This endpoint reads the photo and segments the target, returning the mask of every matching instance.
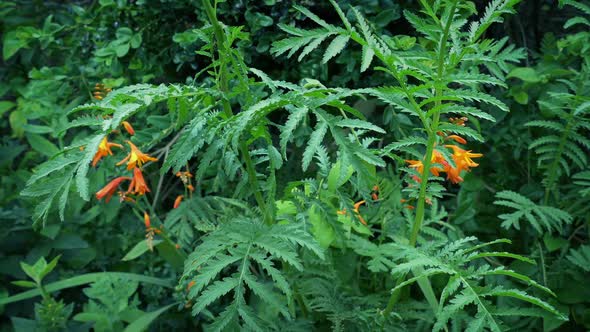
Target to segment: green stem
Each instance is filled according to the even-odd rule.
[[[558,176],[557,171],[558,173],[559,162],[561,159],[561,155],[568,140],[569,134],[574,123],[573,111],[571,111],[568,117],[566,126],[561,137],[560,138],[560,142],[557,151],[558,151],[553,160],[548,170],[549,178],[548,176],[543,203],[544,205],[548,204],[550,194],[556,181]]]
[[[41,295],[43,299],[44,300],[46,301],[50,299],[50,297],[45,288],[41,283],[40,281],[37,286]]]
[[[415,246],[424,220],[425,211],[426,193],[433,153],[437,140],[437,134],[440,117],[440,111],[435,111],[433,115],[433,120],[428,128],[426,119],[422,119],[428,134],[426,150],[423,162],[423,170],[421,177],[419,196],[417,202],[416,213],[410,236],[409,243],[411,246]],[[449,13],[441,38],[437,63],[437,75],[435,89],[435,96],[440,97],[443,89],[442,81],[445,70],[445,58],[447,40],[453,18],[456,8],[457,0],[452,3]],[[383,312],[384,317],[388,317],[399,298],[400,294],[399,290],[392,293],[387,306]],[[406,275],[401,275],[396,282],[396,286],[402,283],[405,279]],[[441,100],[437,98],[434,107],[438,109],[441,104]],[[404,84],[401,88],[407,89]],[[415,101],[412,95],[411,101]]]
[[[540,239],[537,239],[537,244],[540,256],[540,263],[542,278],[543,282],[543,286],[546,286],[547,284],[546,272],[545,263],[542,245],[541,244]]]
[[[227,77],[227,68],[226,61],[222,60],[229,54],[225,40],[225,36],[221,25],[217,19],[215,10],[211,5],[210,0],[202,0],[203,7],[212,26],[216,40],[218,55],[218,60],[220,64],[219,73],[219,87],[224,96],[229,90],[229,83]],[[248,175],[248,180],[250,187],[254,194],[255,199],[258,205],[263,212],[266,224],[272,224],[273,220],[272,215],[268,213],[265,202],[259,189],[260,187],[256,175],[256,171],[249,152],[248,146],[246,141],[242,140],[240,144],[240,152],[244,161]],[[224,98],[223,105],[224,115],[228,118],[233,115],[229,101]]]

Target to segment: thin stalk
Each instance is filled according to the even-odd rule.
[[[229,54],[229,50],[226,47],[224,33],[221,25],[217,19],[215,10],[211,5],[210,0],[202,0],[203,6],[213,29],[216,41],[218,54],[218,58],[220,65],[218,77],[219,77],[219,89],[225,94],[229,92],[229,83],[227,77],[227,71],[226,62],[222,60],[224,55]],[[265,216],[265,222],[270,225],[273,222],[272,217],[267,211],[266,205],[260,191],[255,168],[246,142],[242,141],[240,144],[240,152],[245,163],[248,179],[256,201]],[[223,108],[225,116],[228,118],[233,115],[229,101],[226,99],[223,100]]]
[[[409,242],[411,246],[415,246],[424,220],[425,211],[426,193],[434,148],[437,140],[437,134],[440,117],[440,110],[433,113],[433,119],[429,127],[424,127],[427,129],[428,137],[425,156],[423,162],[423,170],[421,177],[419,196],[417,202],[416,213],[410,236]],[[441,38],[437,63],[437,81],[435,87],[435,96],[439,97],[442,93],[443,86],[441,82],[445,71],[445,58],[447,40],[450,28],[456,8],[457,0],[452,3],[450,10]],[[397,301],[398,301],[400,294],[399,290],[392,293],[387,306],[383,312],[384,317],[388,317]],[[400,284],[404,281],[406,276],[402,274],[396,282],[396,286]],[[434,107],[438,109],[442,102],[437,98]],[[428,123],[424,119],[423,123]],[[414,100],[413,96],[410,100]]]
[[[549,175],[546,187],[545,192],[543,203],[545,205],[547,205],[549,200],[550,194],[552,191],[558,176],[557,174],[561,155],[563,151],[568,139],[569,133],[574,123],[573,109],[569,114],[566,126],[560,139],[560,142],[558,148],[558,152],[551,164],[548,170]]]
[[[546,272],[545,263],[544,257],[543,250],[540,240],[538,238],[537,243],[537,244],[540,256],[541,274],[542,274],[543,286],[546,286],[547,284]]]

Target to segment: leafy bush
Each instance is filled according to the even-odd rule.
[[[0,112],[5,133],[0,150],[2,230],[0,305],[6,318],[1,329],[20,331],[94,330],[99,331],[186,330],[229,331],[248,330],[423,331],[525,329],[551,331],[590,327],[587,290],[589,201],[590,99],[589,85],[590,5],[583,1],[539,2],[547,18],[557,9],[562,29],[546,31],[538,49],[528,48],[525,33],[515,37],[511,27],[533,24],[513,15],[532,6],[516,0],[392,2],[388,0],[309,2],[273,1],[102,1],[94,2],[6,2],[0,5],[3,33]]]

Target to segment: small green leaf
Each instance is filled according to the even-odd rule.
[[[136,244],[122,259],[124,261],[129,261],[134,259],[140,256],[150,249],[147,240],[142,240]],[[162,242],[162,240],[154,240],[152,243],[153,246],[156,246]]]
[[[45,138],[37,134],[27,134],[26,137],[32,149],[48,157],[51,157],[55,155],[60,152],[59,148],[54,144]]]
[[[177,303],[173,303],[154,311],[146,313],[134,321],[125,328],[124,332],[140,332],[145,331],[150,324],[160,315],[172,307],[179,304]]]
[[[4,35],[3,44],[3,56],[4,60],[7,60],[15,54],[20,49],[26,47],[28,43],[28,39],[22,39],[17,36],[18,35],[16,31],[9,31]]]
[[[20,281],[16,281],[10,282],[13,284],[20,287],[29,288],[33,288],[37,287],[37,284],[33,282],[24,280],[18,280]]]
[[[339,35],[330,43],[325,52],[322,59],[322,63],[326,63],[332,58],[339,54],[344,48],[348,42],[350,38],[348,35]]]
[[[528,104],[529,99],[529,95],[524,91],[520,91],[515,93],[514,92],[513,96],[516,102],[517,102],[520,104],[524,105]]]
[[[520,68],[516,68],[511,71],[507,76],[507,78],[517,78],[522,80],[528,83],[536,83],[541,81],[541,78],[534,68],[526,67],[522,67]]]
[[[0,101],[0,116],[6,112],[9,111],[17,105],[13,102],[9,101]]]
[[[309,220],[313,227],[311,231],[315,238],[318,242],[323,248],[328,248],[333,241],[335,240],[336,236],[333,228],[325,219],[318,210],[318,209],[314,204],[309,211]]]

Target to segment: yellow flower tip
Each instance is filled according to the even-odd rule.
[[[342,209],[344,210],[338,210],[335,212],[339,215],[346,215],[347,211],[346,213],[346,208]]]
[[[130,135],[134,135],[135,133],[134,129],[133,128],[129,122],[125,121],[123,121],[122,124],[125,129]]]
[[[144,153],[137,148],[131,141],[127,140],[126,143],[131,147],[131,152],[122,160],[117,163],[117,166],[121,165],[127,161],[127,169],[130,170],[135,168],[140,167],[145,163],[149,161],[157,161],[158,159],[150,156]]]

